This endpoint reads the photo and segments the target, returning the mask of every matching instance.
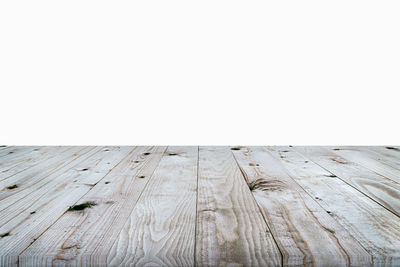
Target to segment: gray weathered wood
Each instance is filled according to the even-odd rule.
[[[400,184],[374,172],[356,163],[347,160],[324,147],[295,147],[293,148],[305,156],[341,179],[397,215],[400,216]]]
[[[197,216],[196,251],[196,266],[228,266],[233,265],[256,266],[281,266],[281,255],[276,245],[265,221],[236,163],[229,147],[200,147],[199,156],[199,174]]]
[[[396,266],[400,265],[400,221],[398,217],[338,178],[339,177],[332,177],[332,173],[327,171],[289,147],[268,147],[270,153],[277,159],[292,178],[311,196],[326,210],[330,211],[330,215],[338,221],[373,257],[373,264],[376,266]]]
[[[233,150],[235,156],[260,207],[283,256],[283,266],[301,266],[305,265],[326,266],[343,266],[351,264],[355,266],[365,266],[371,264],[370,256],[366,251],[340,224],[296,183],[284,172],[280,163],[263,147],[243,147],[239,150]]]
[[[399,147],[274,147],[168,147],[49,147],[0,147],[0,266],[174,266],[351,266],[400,266],[400,151]]]
[[[160,159],[165,147],[137,147],[132,151],[88,192],[76,204],[87,204],[87,208],[75,211],[73,210],[65,212],[63,216],[24,251],[20,256],[20,265],[24,266],[37,265],[65,264],[72,265],[106,265],[106,255],[104,250],[111,245],[119,233],[135,204]]]
[[[170,147],[165,154],[124,226],[107,257],[108,265],[139,266],[194,266],[194,256],[196,209],[197,171],[198,153],[198,147]]]

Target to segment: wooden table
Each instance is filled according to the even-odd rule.
[[[127,265],[214,266],[218,265],[273,266],[313,265],[318,266],[341,266],[400,265],[400,147],[191,147],[4,147],[0,148],[0,266],[79,265]]]

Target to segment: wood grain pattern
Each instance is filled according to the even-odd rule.
[[[399,170],[400,170],[400,149],[399,149],[395,147],[385,147],[373,146],[369,146],[367,147],[363,147],[362,146],[363,150],[368,150],[374,153],[377,160],[381,162]]]
[[[274,237],[283,255],[283,266],[301,266],[305,265],[322,266],[344,266],[352,264],[354,266],[365,266],[371,264],[370,257],[363,247],[355,240],[332,218],[330,214],[319,205],[296,183],[283,171],[281,165],[268,152],[264,147],[243,147],[239,150],[234,150],[234,154],[260,207],[268,223]]]
[[[33,150],[34,149],[39,147],[29,146],[8,146],[1,150],[0,151],[0,161],[5,160],[7,160],[8,156],[9,156],[13,154],[19,155],[18,154],[22,155]]]
[[[39,148],[33,148],[25,153],[15,153],[10,155],[6,157],[0,158],[0,181],[4,180],[10,177],[28,169],[41,162],[43,162],[51,158],[56,154],[62,153],[66,151],[73,149],[69,147],[41,147]]]
[[[113,246],[107,260],[109,265],[140,266],[194,266],[194,261],[195,228],[196,216],[197,163],[198,159],[198,147],[171,147],[165,154],[134,209]]]
[[[330,211],[330,215],[338,221],[373,257],[373,264],[380,266],[400,265],[400,222],[399,218],[370,199],[326,170],[311,161],[289,147],[269,147],[268,149],[273,156],[281,163],[284,168],[295,181],[326,210]]]
[[[152,174],[160,159],[166,147],[137,147],[131,152],[84,196],[76,204],[92,203],[81,210],[73,210],[65,212],[63,216],[27,249],[20,256],[20,266],[39,265],[86,265],[106,265],[104,250],[114,241],[137,201],[143,189],[149,181],[148,177]]]
[[[321,147],[295,147],[295,149],[308,158],[349,184],[398,216],[400,216],[400,184],[393,181],[384,176],[383,176],[371,171],[364,167],[356,163],[349,161],[325,148]]]
[[[400,266],[400,147],[290,147],[150,147],[105,146],[91,147],[0,147],[0,266],[281,266]]]
[[[55,172],[28,187],[21,186],[21,191],[1,201],[2,206],[5,201],[14,203],[2,211],[3,216],[0,217],[1,232],[9,234],[4,238],[0,239],[0,246],[7,245],[7,249],[2,249],[2,255],[13,255],[21,252],[34,241],[72,205],[91,189],[91,185],[80,183],[87,177],[100,179],[106,175],[110,169],[120,161],[131,148],[126,147],[121,149],[117,147],[108,149],[99,147],[94,149],[84,147],[81,158],[78,151],[75,160],[71,162]],[[99,158],[105,161],[100,169],[95,165],[91,165],[91,170],[82,170],[81,165],[83,160],[90,163]],[[33,188],[35,190],[27,190]]]
[[[376,154],[373,152],[366,149],[363,149],[359,147],[351,147],[348,146],[344,147],[327,147],[327,149],[349,161],[360,165],[367,169],[368,169],[397,183],[400,183],[400,169],[397,169],[386,162],[381,160],[377,160]]]
[[[262,266],[281,266],[281,255],[250,191],[228,147],[200,147],[199,156],[199,176],[197,214],[196,255],[196,266],[222,266],[239,265]]]

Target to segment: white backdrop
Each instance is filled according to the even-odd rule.
[[[0,1],[0,144],[67,144],[71,145],[118,144],[168,144],[173,145],[201,144],[250,144],[400,144],[399,109],[400,69],[400,1],[341,1],[238,1],[234,0],[164,1],[92,1],[80,0],[58,1]]]

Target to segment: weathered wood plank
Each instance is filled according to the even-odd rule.
[[[71,167],[70,164],[80,158],[83,157],[92,151],[93,154],[97,148],[91,147],[83,148],[85,147],[74,147],[72,148],[56,154],[48,160],[10,177],[7,178],[0,181],[0,188],[2,189],[0,192],[0,206],[2,210],[10,205],[15,203],[34,191],[52,180],[48,177],[58,170],[61,173]]]
[[[77,208],[83,210],[72,210],[68,211],[21,254],[19,262],[21,266],[42,265],[83,265],[105,265],[107,253],[105,249],[110,247],[117,236],[136,203],[143,189],[147,184],[152,173],[159,162],[166,147],[137,147],[132,151],[83,197],[79,200]],[[87,166],[84,161],[80,167]]]
[[[233,265],[254,266],[281,266],[281,255],[257,205],[245,181],[229,148],[225,147],[200,147],[199,156],[199,171],[197,213],[196,254],[196,266],[229,266]]]
[[[400,170],[400,149],[399,149],[395,147],[390,147],[370,146],[366,146],[368,147],[363,147],[363,148],[372,152],[376,153],[378,157],[378,161],[380,161],[395,168]]]
[[[36,146],[8,146],[1,150],[0,151],[0,162],[7,160],[7,158],[11,155],[22,155],[35,149],[35,148],[39,148]]]
[[[400,184],[393,181],[383,176],[371,171],[360,165],[347,160],[323,147],[294,147],[294,149],[341,179],[380,204],[400,217]]]
[[[367,150],[359,147],[349,146],[345,147],[340,146],[340,147],[334,146],[336,147],[325,147],[334,153],[337,154],[347,160],[353,162],[362,166],[395,182],[400,184],[400,170],[394,168],[387,164],[380,162],[374,153]]]
[[[7,236],[0,239],[0,257],[3,264],[15,262],[19,253],[23,251],[32,242],[44,231],[61,216],[64,211],[90,189],[88,186],[75,184],[69,179],[70,173],[68,170],[81,161],[99,151],[102,148],[87,147],[83,148],[76,147],[61,155],[55,155],[54,159],[62,160],[59,162],[52,162],[52,170],[48,173],[36,173],[37,179],[26,179],[29,185],[22,183],[15,189],[9,189],[9,195],[2,195],[0,202],[0,206],[2,207],[0,219],[0,233]],[[29,173],[23,175],[29,175]]]
[[[269,147],[268,150],[281,164],[293,179],[326,210],[330,211],[330,215],[338,221],[373,257],[373,262],[375,266],[400,266],[400,221],[398,217],[338,178],[334,176],[329,172],[303,156],[289,147]]]
[[[346,230],[325,210],[313,199],[292,179],[284,172],[280,163],[263,147],[244,147],[239,150],[235,147],[234,154],[253,194],[283,255],[283,266],[343,266],[352,264],[354,266],[365,266],[371,264],[370,256],[358,242],[352,238]]]
[[[157,265],[166,266],[194,266],[194,257],[196,210],[197,171],[198,153],[198,147],[169,147],[166,153],[148,184],[108,255],[107,261],[109,265],[138,266],[153,266]]]
[[[0,166],[0,181],[4,180],[10,177],[30,168],[37,164],[48,160],[56,155],[60,153],[61,155],[65,151],[74,149],[70,147],[40,147],[38,148],[33,148],[32,150],[22,154],[20,153],[16,153],[6,157],[0,158]]]

